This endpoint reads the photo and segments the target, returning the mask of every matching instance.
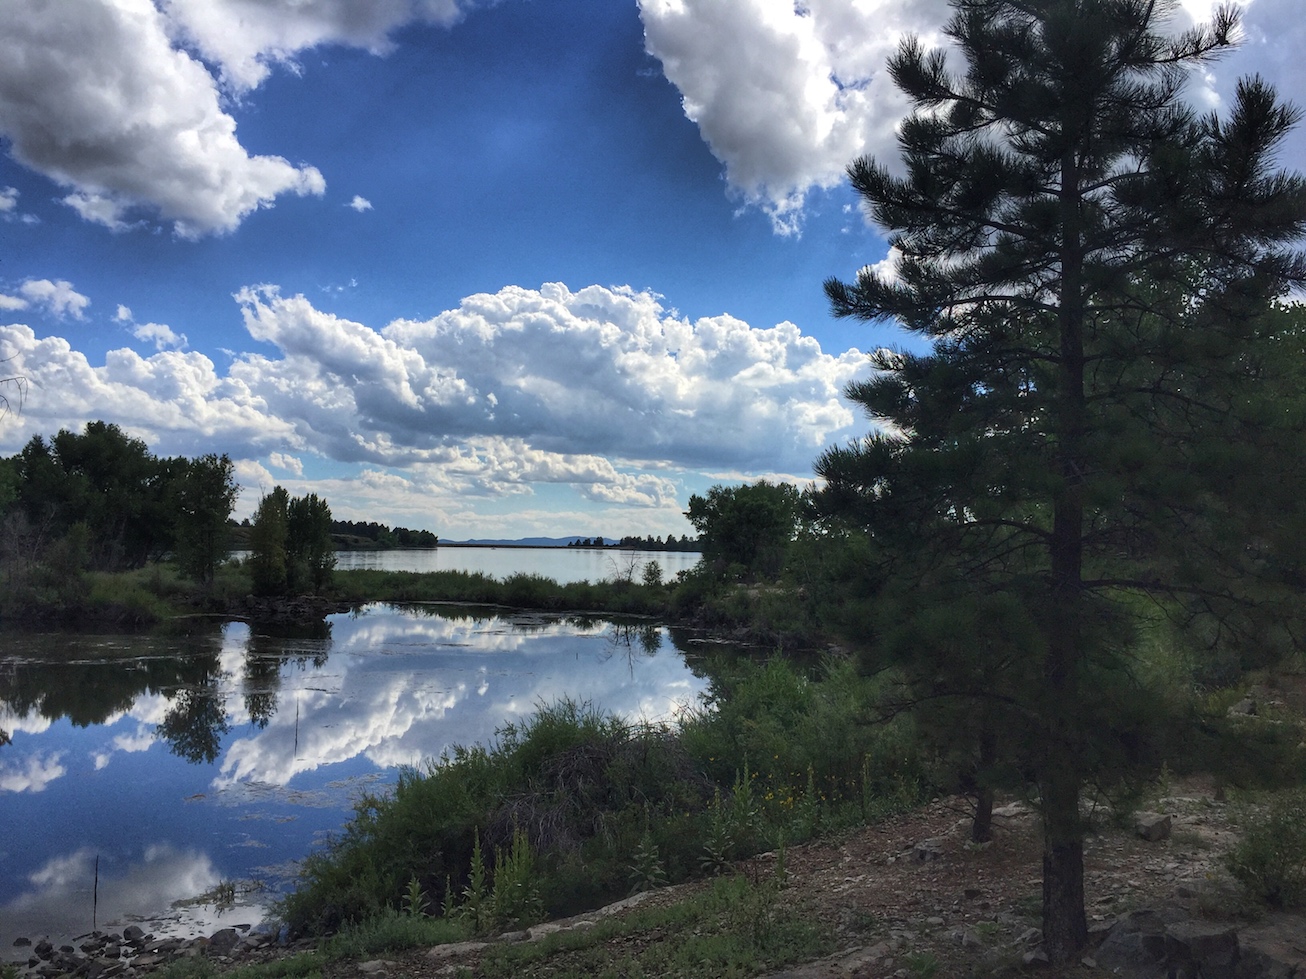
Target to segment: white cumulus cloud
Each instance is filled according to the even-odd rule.
[[[67,280],[27,279],[17,288],[18,296],[0,295],[0,310],[14,311],[35,308],[42,309],[58,318],[85,319],[84,311],[90,304],[89,298],[77,292]]]
[[[690,321],[666,312],[652,293],[593,285],[575,292],[552,282],[537,290],[515,287],[469,297],[456,308],[425,321],[397,320],[378,330],[316,309],[303,295],[287,297],[267,286],[238,294],[250,335],[280,348],[280,361],[249,354],[232,367],[232,375],[261,395],[278,416],[294,420],[303,438],[335,458],[393,465],[444,457],[449,449],[477,437],[511,439],[542,452],[697,466],[707,463],[766,468],[805,467],[833,433],[854,421],[840,391],[866,364],[856,349],[834,357],[790,322],[759,329],[727,315]]]
[[[61,0],[57,3],[0,0],[0,128],[15,159],[68,189],[65,201],[86,219],[118,230],[129,226],[138,211],[158,215],[184,237],[232,231],[251,211],[267,206],[281,193],[322,194],[326,185],[318,170],[274,156],[251,156],[237,140],[235,120],[222,108],[217,83],[203,63],[173,44],[174,27],[150,0]]]
[[[369,200],[356,194],[347,206],[360,213],[372,210],[373,206]]]
[[[115,317],[116,321],[128,326],[136,339],[153,344],[156,350],[183,349],[188,345],[188,338],[183,334],[178,334],[165,324],[150,323],[136,324],[130,309],[123,305],[118,305]]]
[[[444,528],[475,521],[466,501],[543,494],[554,512],[588,507],[653,509],[678,527],[687,472],[806,473],[821,448],[861,429],[841,391],[870,367],[856,349],[830,355],[790,322],[758,328],[727,315],[690,320],[663,308],[657,295],[624,287],[569,288],[552,282],[538,289],[515,287],[468,297],[456,307],[424,320],[401,319],[376,328],[317,308],[303,295],[284,296],[273,286],[243,289],[236,297],[251,339],[272,345],[273,353],[236,353],[222,371],[200,352],[162,349],[145,357],[128,348],[109,351],[98,367],[61,337],[40,338],[26,325],[0,326],[0,359],[30,382],[24,412],[0,430],[0,450],[16,451],[27,438],[101,417],[115,421],[161,454],[225,452],[234,460],[246,507],[279,481],[293,492],[319,492],[344,516]],[[334,470],[299,488],[305,452],[330,462]],[[122,307],[117,319],[131,324],[131,311]]]
[[[843,180],[844,168],[859,155],[893,150],[895,126],[907,107],[885,71],[885,62],[908,32],[934,39],[947,16],[946,0],[732,0],[639,0],[647,50],[661,61],[665,75],[681,92],[684,111],[725,167],[727,182],[750,203],[764,208],[779,233],[798,232],[806,194],[813,188],[829,188]]]
[[[283,470],[302,477],[303,473],[303,465],[301,460],[291,455],[279,452],[274,452],[269,455],[269,461],[271,465]]]
[[[279,63],[295,70],[297,53],[325,44],[349,45],[383,55],[392,48],[389,33],[406,23],[418,20],[445,26],[455,24],[474,3],[468,0],[236,0],[162,0],[163,10],[189,41],[197,46],[205,58],[218,64],[223,82],[237,90],[256,88],[268,75],[271,67]]]
[[[833,187],[843,179],[844,168],[858,156],[870,155],[892,165],[898,156],[895,127],[909,107],[888,76],[885,64],[905,35],[916,34],[929,48],[945,45],[941,30],[951,13],[945,0],[638,0],[648,52],[660,60],[665,75],[681,93],[684,111],[723,166],[731,190],[770,215],[777,233],[788,234],[800,230],[805,199],[812,189]],[[1300,0],[1239,0],[1244,10],[1245,40],[1238,52],[1214,63],[1207,78],[1195,78],[1191,97],[1205,108],[1227,99],[1238,76],[1258,72],[1273,80],[1286,98],[1306,89],[1306,69],[1299,56],[1306,34]],[[1185,0],[1165,30],[1175,32],[1210,17],[1217,0]],[[1290,143],[1298,154],[1306,139],[1299,132]],[[958,71],[962,64],[953,57],[951,67]]]

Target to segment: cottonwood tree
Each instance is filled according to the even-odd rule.
[[[828,451],[816,465],[827,486],[814,499],[825,518],[868,531],[880,590],[863,637],[896,652],[922,704],[973,704],[974,710],[933,711],[976,740],[997,729],[1008,767],[1035,785],[1043,814],[1043,946],[1053,962],[1071,961],[1085,943],[1081,790],[1146,762],[1149,704],[1132,668],[1144,608],[1158,608],[1202,633],[1210,647],[1264,650],[1287,630],[1297,551],[1281,526],[1300,527],[1306,481],[1299,467],[1300,421],[1274,409],[1275,351],[1281,320],[1270,305],[1306,273],[1296,245],[1306,223],[1306,186],[1274,167],[1273,152],[1298,117],[1258,78],[1241,82],[1226,119],[1197,114],[1181,96],[1185,80],[1230,43],[1239,23],[1234,8],[1220,9],[1209,26],[1167,37],[1168,0],[955,0],[947,32],[966,64],[954,75],[943,54],[906,39],[888,68],[915,108],[899,130],[904,176],[868,158],[850,165],[850,179],[898,255],[892,275],[863,268],[851,284],[832,278],[825,287],[836,315],[895,322],[932,344],[929,354],[883,351],[874,357],[879,374],[847,392],[874,418],[892,423],[862,442]],[[1293,514],[1282,523],[1267,503]]]
[[[277,485],[272,491],[261,498],[253,516],[249,540],[251,553],[249,559],[253,590],[256,595],[269,596],[285,594],[288,580],[288,558],[287,554],[289,493],[282,487]]]
[[[724,565],[739,565],[751,571],[773,578],[780,571],[786,550],[797,532],[801,507],[801,494],[793,484],[772,482],[762,479],[754,483],[737,486],[714,485],[705,496],[691,495],[685,515],[698,534],[704,561]]]
[[[169,501],[175,527],[175,545],[178,561],[185,573],[203,583],[212,582],[217,567],[226,557],[229,543],[228,522],[240,491],[234,480],[234,467],[228,456],[211,453],[194,459],[178,459],[172,461],[173,470],[169,488]]]
[[[331,534],[332,520],[331,512],[326,500],[311,493],[290,500],[287,509],[287,561],[289,590],[295,592],[310,589],[317,595],[330,584],[336,562]]]
[[[331,537],[331,513],[327,502],[313,494],[292,498],[283,487],[278,486],[262,498],[255,512],[250,534],[252,584],[256,595],[281,595],[311,590],[317,594],[330,583],[335,563],[334,549]]]

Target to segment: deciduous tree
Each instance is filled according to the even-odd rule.
[[[228,549],[228,522],[240,490],[235,482],[232,461],[225,455],[208,454],[194,459],[174,460],[176,470],[169,495],[175,530],[175,547],[179,564],[184,572],[200,582],[212,582],[217,566],[225,559]]]
[[[741,565],[751,572],[772,576],[780,570],[786,549],[794,537],[798,526],[802,497],[795,486],[785,483],[772,483],[763,479],[755,483],[736,486],[713,486],[705,497],[696,494],[691,496],[686,516],[698,533],[703,556],[706,561]]]
[[[288,578],[287,555],[289,494],[282,486],[277,486],[262,498],[255,512],[250,531],[250,565],[253,590],[256,595],[281,595],[286,593]]]

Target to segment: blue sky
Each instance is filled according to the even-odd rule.
[[[893,127],[904,109],[881,67],[905,32],[938,44],[945,0],[384,0],[0,0],[0,355],[6,372],[27,379],[22,408],[0,420],[0,453],[16,452],[28,438],[102,417],[145,439],[158,454],[227,453],[236,461],[243,515],[275,484],[325,495],[337,516],[431,529],[444,538],[687,533],[683,512],[691,492],[761,476],[806,480],[819,450],[865,431],[840,392],[866,369],[863,351],[902,340],[892,329],[830,319],[820,281],[887,259],[883,239],[863,221],[841,171],[858,154],[894,158]],[[1218,108],[1238,75],[1261,71],[1290,99],[1306,89],[1298,0],[1249,0],[1244,45],[1189,85],[1194,102]],[[1210,0],[1187,0],[1175,10],[1175,28],[1210,13]],[[1300,168],[1304,141],[1295,133],[1281,162]]]

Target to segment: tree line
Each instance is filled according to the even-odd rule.
[[[433,532],[402,527],[393,527],[373,521],[364,522],[340,520],[333,520],[331,524],[331,533],[336,539],[338,546],[349,547],[356,543],[355,539],[370,541],[378,547],[387,549],[400,548],[432,548],[438,546],[439,538]]]
[[[0,565],[10,586],[75,586],[82,571],[129,571],[169,557],[185,577],[207,585],[230,553],[235,525],[230,517],[239,495],[230,458],[212,453],[193,458],[155,456],[143,440],[129,436],[115,424],[93,420],[80,433],[62,429],[54,437],[33,436],[17,455],[0,460]],[[315,494],[295,498],[279,485],[262,499],[246,532],[253,592],[260,595],[319,593],[330,584],[335,561],[329,504]]]
[[[616,545],[608,544],[603,536],[592,538],[576,538],[568,542],[567,547],[606,547],[613,546],[621,548],[659,551],[690,552],[698,550],[698,541],[683,535],[678,538],[670,533],[665,539],[660,536],[643,537],[635,535],[622,537]]]
[[[171,553],[188,576],[208,582],[227,553],[227,526],[238,495],[231,461],[226,455],[208,454],[196,458],[156,457],[142,440],[126,435],[117,425],[94,420],[80,433],[62,430],[50,439],[34,435],[17,455],[0,460],[0,560],[10,565],[50,561],[73,568],[111,571],[133,569]]]

